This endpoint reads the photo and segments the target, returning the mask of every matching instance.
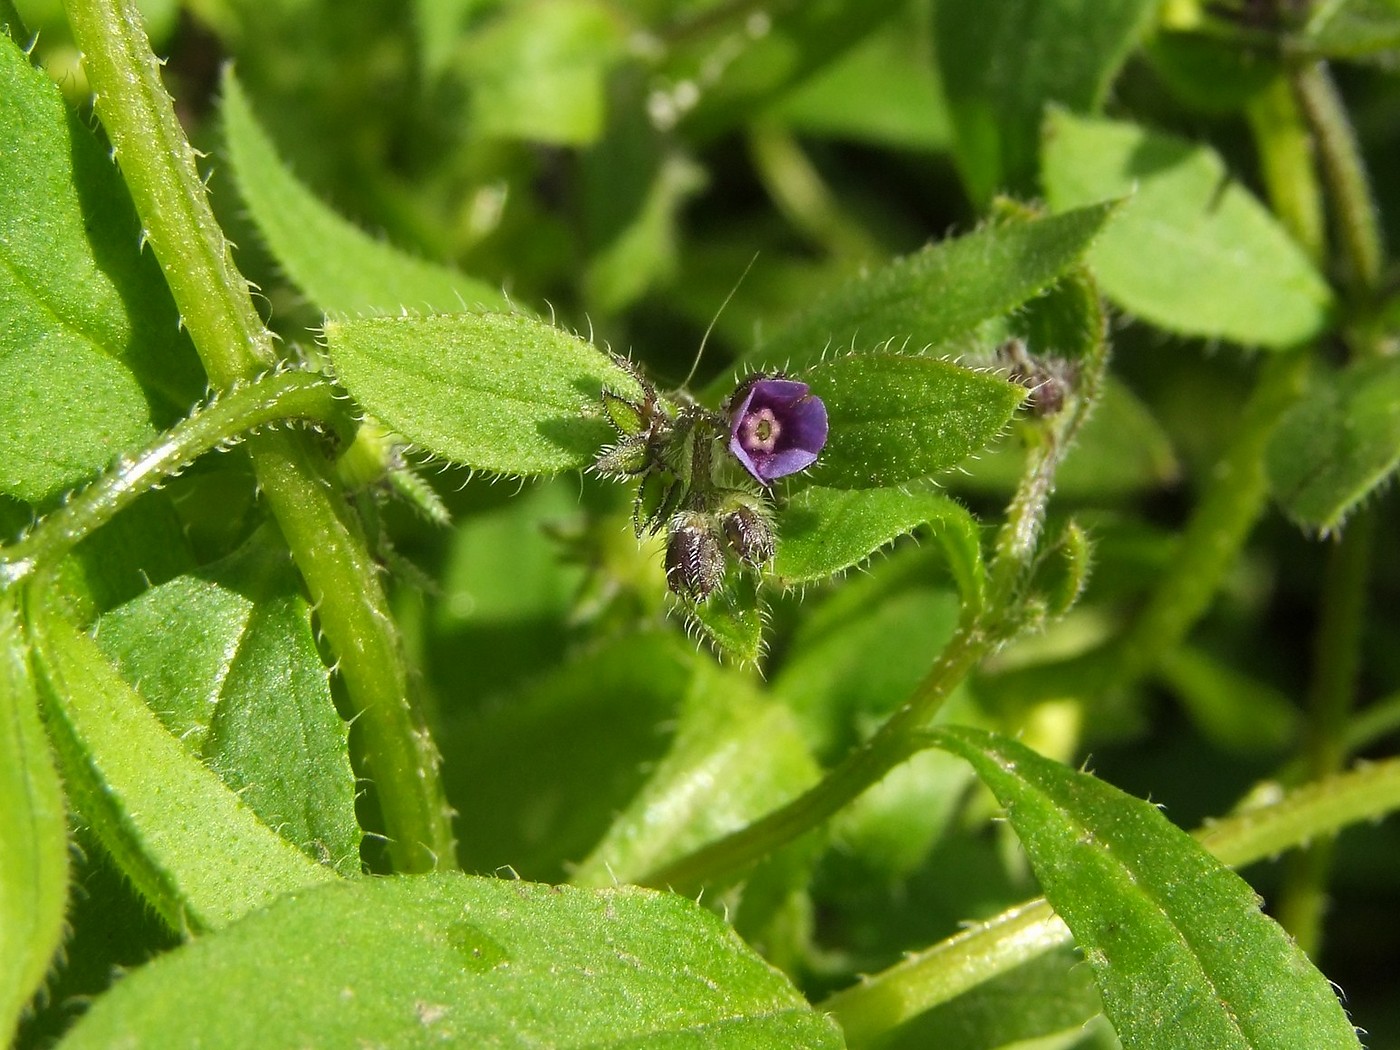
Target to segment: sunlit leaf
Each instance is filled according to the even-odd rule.
[[[88,1011],[64,1042],[65,1049],[153,1044],[240,1048],[256,1045],[451,1045],[484,1047],[627,1048],[696,1047],[834,1050],[842,1045],[835,1023],[815,1012],[784,978],[743,943],[722,920],[682,897],[630,888],[585,890],[505,880],[436,875],[350,882],[299,894],[233,927],[189,944],[130,975]]]
[[[517,314],[469,313],[423,317],[377,317],[327,323],[324,336],[339,379],[368,412],[427,451],[469,467],[517,475],[553,473],[588,465],[614,433],[600,413],[601,390],[637,394],[633,381],[596,347],[549,324]]]
[[[1107,1011],[1126,1047],[1174,1050],[1190,1046],[1247,1050],[1324,1050],[1360,1047],[1356,1034],[1330,985],[1281,927],[1259,910],[1259,899],[1245,882],[1205,851],[1191,836],[1171,825],[1155,806],[1129,796],[1093,776],[1056,763],[1015,742],[980,731],[960,728],[935,731],[935,742],[967,759],[1003,805],[1050,902],[1069,926],[1094,971]],[[1163,1008],[1170,1009],[1170,1023],[1163,1023]]]

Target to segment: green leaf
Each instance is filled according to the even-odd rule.
[[[1400,0],[1326,0],[1315,5],[1302,35],[1306,45],[1328,57],[1359,58],[1400,49]]]
[[[32,68],[13,40],[0,32],[0,290],[0,464],[0,492],[35,504],[90,477],[107,465],[118,450],[142,446],[155,436],[157,426],[179,417],[204,389],[204,381],[154,257],[141,249],[141,229],[126,189],[103,147],[81,120],[69,113],[55,85],[42,71]]]
[[[510,306],[500,290],[477,279],[412,256],[368,235],[326,206],[300,183],[279,157],[274,146],[257,121],[247,97],[230,69],[223,79],[222,118],[227,149],[240,194],[268,248],[291,282],[321,310],[336,317],[380,313],[452,311],[478,307],[503,308]]]
[[[369,413],[429,452],[469,467],[516,475],[546,474],[589,465],[613,433],[600,414],[602,389],[638,396],[633,380],[591,344],[542,322],[517,314],[473,313],[415,318],[378,317],[327,323],[324,334],[339,380]]]
[[[972,729],[936,730],[934,742],[966,758],[1004,806],[1050,902],[1068,925],[1093,968],[1108,1013],[1125,1045],[1137,1048],[1211,1047],[1220,1050],[1321,1050],[1359,1047],[1356,1034],[1328,982],[1277,924],[1260,912],[1258,899],[1249,886],[1164,817],[1157,807],[1126,795],[1089,774],[1076,772],[1012,741]]]
[[[911,4],[904,12],[898,12],[851,51],[784,95],[765,115],[785,123],[799,133],[912,150],[947,150],[951,136],[950,121],[942,88],[928,58],[931,29],[926,4]]]
[[[678,34],[662,71],[664,78],[649,106],[652,117],[663,128],[683,120],[688,138],[708,139],[752,119],[755,112],[787,89],[840,57],[902,6],[901,0],[868,0],[854,5],[843,0],[777,0],[760,11],[717,9],[718,18],[695,17],[696,29]]]
[[[818,304],[792,321],[745,359],[747,364],[794,369],[818,360],[830,349],[841,350],[908,341],[912,349],[946,346],[966,337],[982,322],[1003,315],[1046,288],[1075,265],[1115,212],[1116,204],[1106,203],[1051,217],[1030,218],[1015,216],[985,225],[963,237],[946,240],[885,266],[821,298]]]
[[[471,94],[470,118],[473,135],[511,137],[562,145],[582,146],[594,142],[602,131],[605,109],[604,79],[611,65],[624,55],[627,28],[612,7],[596,0],[538,0],[514,5],[499,18],[468,36],[457,64]]]
[[[794,1050],[835,1050],[843,1044],[833,1022],[814,1011],[779,972],[767,965],[718,918],[684,898],[627,887],[596,891],[446,874],[357,881],[300,893],[214,936],[199,939],[130,975],[90,1009],[63,1043],[64,1050],[131,1044],[221,1047],[342,1045],[597,1048],[747,1048],[780,1046]]]
[[[1047,102],[1057,102],[1080,113],[1100,109],[1112,79],[1156,14],[1156,0],[999,0],[990,6],[979,0],[940,0],[935,8],[937,59],[954,126],[956,159],[972,199],[984,206],[998,189],[1008,188],[1021,192],[1032,189],[1042,116]]]
[[[73,807],[142,895],[176,931],[216,928],[268,903],[283,892],[334,879],[331,870],[313,862],[257,819],[252,810],[170,734],[96,647],[96,643],[47,606],[36,601],[32,626],[47,723]]]
[[[836,488],[868,488],[896,485],[948,469],[991,442],[1006,425],[1025,395],[1025,389],[993,374],[976,372],[939,359],[880,353],[846,355],[817,365],[802,377],[827,406],[830,438],[811,474],[813,482]]]
[[[1300,710],[1286,693],[1238,670],[1202,651],[1188,646],[1179,646],[1160,656],[1157,671],[1163,681],[1175,694],[1202,735],[1218,748],[1242,756],[1278,756],[1297,739],[1300,720]]]
[[[1303,526],[1325,533],[1340,528],[1348,513],[1394,473],[1400,462],[1400,359],[1392,357],[1355,364],[1344,371],[1323,377],[1285,416],[1272,437],[1265,456],[1270,487],[1285,511]]]
[[[1231,178],[1223,160],[1213,150],[1127,123],[1083,118],[1058,109],[1050,114],[1046,127],[1043,179],[1047,198],[1055,210],[1071,209],[1095,200],[1132,194],[1122,213],[1088,253],[1089,264],[1103,291],[1122,307],[1163,328],[1187,335],[1213,337],[1272,348],[1293,346],[1317,336],[1329,326],[1334,305],[1332,292],[1304,253],[1257,199]]]
[[[755,664],[763,654],[764,614],[754,575],[731,567],[723,583],[701,601],[678,598],[675,604],[687,622],[688,628],[697,632],[709,642],[720,657],[730,659],[741,665]]]
[[[11,1046],[19,1017],[40,986],[64,937],[68,882],[68,828],[63,793],[37,709],[38,700],[13,599],[0,597],[0,815],[0,931],[0,1045]]]
[[[640,791],[656,761],[663,757],[674,729],[677,708],[702,657],[674,630],[626,635],[566,662],[545,677],[474,712],[446,716],[440,739],[445,752],[453,757],[444,770],[450,802],[457,811],[461,861],[465,869],[488,873],[508,868],[524,877],[562,882],[569,867],[597,845],[616,816]]]
[[[268,825],[311,857],[346,875],[359,873],[359,830],[354,813],[355,779],[348,757],[348,730],[337,713],[311,626],[311,613],[284,547],[262,532],[237,553],[197,575],[182,576],[152,589],[101,617],[97,638],[102,650],[154,710],[168,730],[204,761]]]
[[[825,579],[860,564],[885,545],[927,523],[948,552],[950,565],[968,602],[979,605],[984,584],[977,526],[966,509],[945,495],[926,491],[906,492],[898,489],[836,490],[814,486],[799,491],[778,513],[779,550],[772,571],[780,585],[790,587]]]
[[[672,745],[647,782],[576,871],[572,881],[586,885],[607,885],[634,880],[702,845],[739,828],[794,798],[818,779],[818,770],[789,708],[760,694],[746,676],[708,664],[698,664],[679,714],[679,724]]]

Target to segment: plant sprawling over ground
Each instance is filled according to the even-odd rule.
[[[29,1047],[183,1046],[1329,1048],[1400,1047],[1395,971],[1400,759],[1385,757],[1400,723],[1400,514],[1387,486],[1400,460],[1400,286],[1384,245],[1397,232],[1400,6],[1395,0],[187,0],[0,0],[0,1043]]]

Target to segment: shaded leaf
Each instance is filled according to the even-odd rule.
[[[568,867],[595,847],[617,815],[638,794],[655,762],[665,754],[681,697],[686,694],[695,664],[703,658],[673,630],[627,635],[566,662],[550,674],[474,714],[447,718],[441,735],[442,747],[454,757],[444,770],[449,800],[457,811],[461,860],[465,868],[487,874],[508,868],[523,877],[561,881]]]
[[[1326,0],[1315,5],[1303,32],[1303,38],[1313,49],[1327,56],[1358,58],[1400,49],[1400,3],[1395,0]]]
[[[1059,216],[1030,218],[1018,215],[985,225],[963,237],[943,241],[881,268],[826,295],[747,356],[746,364],[794,368],[819,360],[830,349],[841,350],[908,341],[911,350],[943,346],[968,337],[980,323],[1001,316],[1045,289],[1077,262],[1116,210],[1114,203],[1098,204]]]
[[[14,602],[8,595],[0,599],[0,815],[0,962],[0,1045],[11,1045],[19,1016],[39,988],[63,940],[68,894],[68,825],[62,789],[37,708],[38,699]]]
[[[1025,389],[993,374],[973,371],[939,359],[876,353],[842,356],[813,367],[802,377],[827,406],[830,438],[810,476],[815,483],[836,488],[869,488],[896,485],[946,470],[987,445],[1004,428],[1023,399]]]
[[[180,416],[204,390],[204,380],[154,256],[141,250],[141,228],[126,190],[106,151],[82,121],[68,112],[56,86],[42,71],[32,68],[16,43],[0,31],[0,230],[0,435],[0,492],[35,504],[104,469],[118,450],[146,445],[160,425]]]
[[[605,355],[585,341],[547,324],[518,314],[474,313],[421,317],[379,317],[327,323],[324,334],[339,380],[368,412],[427,451],[469,467],[516,475],[545,474],[589,465],[614,433],[601,416],[600,400],[602,389],[638,396],[634,382]]]
[[[471,93],[471,118],[473,135],[513,137],[562,145],[585,145],[595,140],[602,130],[605,106],[604,80],[609,66],[623,55],[627,27],[611,7],[596,0],[539,0],[509,7],[502,16],[468,35],[457,65]]]
[[[1331,290],[1301,249],[1257,199],[1231,178],[1223,161],[1213,150],[1128,123],[1079,117],[1055,109],[1046,123],[1043,180],[1050,205],[1059,211],[1109,197],[1132,195],[1121,215],[1090,250],[1088,262],[1104,293],[1124,308],[1169,331],[1271,347],[1290,347],[1316,336],[1329,325],[1334,304]]]
[[[679,598],[677,605],[689,628],[697,632],[710,643],[718,655],[743,665],[756,663],[763,653],[763,611],[754,576],[731,567],[723,583],[701,601]]]
[[[973,729],[942,729],[932,740],[967,759],[1003,804],[1049,900],[1068,925],[1093,968],[1109,1016],[1126,1046],[1167,1050],[1189,1047],[1310,1050],[1361,1046],[1331,986],[1281,928],[1259,910],[1259,900],[1247,884],[1166,819],[1154,805],[1130,797],[1089,774],[1074,771],[1012,741]],[[1163,1004],[1170,1004],[1170,1024],[1163,1024]]]
[[[257,819],[252,810],[163,727],[142,699],[121,678],[93,641],[53,610],[35,602],[33,630],[36,662],[42,675],[46,720],[73,808],[152,907],[176,930],[217,928],[265,904],[283,892],[336,878],[329,869],[314,863]]]
[[[572,877],[583,885],[607,885],[635,880],[698,847],[732,832],[794,798],[818,779],[818,768],[803,740],[790,709],[761,695],[745,676],[707,664],[699,664],[679,712],[679,724],[669,751],[657,764],[651,776]]]
[[[971,197],[984,206],[999,188],[1027,192],[1033,185],[1042,115],[1047,102],[1058,102],[1079,113],[1099,110],[1113,77],[1156,14],[1156,0],[1000,0],[990,5],[978,0],[940,0],[935,8],[937,60],[955,132],[955,155]]]
[[[220,1047],[439,1043],[480,1047],[628,1048],[781,1046],[798,1050],[834,1050],[842,1044],[834,1023],[813,1011],[782,975],[762,961],[722,921],[684,898],[631,888],[592,891],[446,874],[356,881],[301,893],[217,935],[199,939],[130,975],[90,1009],[64,1042],[65,1050],[151,1043]]]
[[[949,553],[949,561],[966,600],[978,606],[984,587],[977,525],[963,507],[943,494],[925,491],[906,492],[898,489],[836,490],[812,486],[798,492],[779,512],[778,527],[780,542],[773,573],[781,585],[790,586],[821,580],[858,565],[888,543],[922,525],[933,524],[933,532]]]
[[[1284,418],[1272,436],[1266,454],[1269,483],[1275,497],[1290,516],[1306,527],[1326,533],[1340,527],[1349,512],[1392,475],[1400,461],[1400,359],[1393,357],[1359,363],[1339,373],[1323,376]]]
[[[173,733],[198,756],[266,823],[312,858],[348,874],[358,873],[360,832],[354,814],[355,780],[348,756],[348,730],[337,713],[311,626],[311,615],[285,549],[262,534],[241,551],[196,576],[184,575],[152,589],[101,617],[97,638],[101,648]]]
[[[339,316],[406,311],[454,311],[472,308],[509,308],[500,290],[477,279],[415,257],[369,235],[327,207],[292,174],[257,121],[247,98],[230,68],[223,81],[222,117],[227,148],[240,194],[268,248],[290,281],[322,311]]]

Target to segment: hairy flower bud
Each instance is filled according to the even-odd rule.
[[[767,515],[753,502],[744,500],[736,502],[723,513],[722,528],[731,547],[742,562],[751,567],[757,568],[774,558],[776,546],[773,529]]]
[[[665,562],[667,584],[674,593],[701,602],[723,581],[725,560],[720,538],[710,517],[699,512],[682,512],[671,520]]]

